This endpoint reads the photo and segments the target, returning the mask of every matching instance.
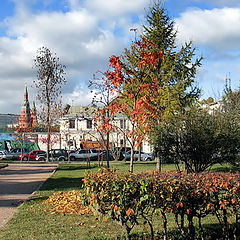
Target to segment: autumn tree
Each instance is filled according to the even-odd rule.
[[[49,152],[51,137],[51,133],[54,126],[62,111],[61,108],[61,101],[62,85],[66,83],[65,76],[64,78],[65,72],[65,65],[61,64],[58,57],[54,54],[46,47],[43,47],[38,50],[36,58],[34,60],[34,67],[37,71],[37,78],[34,82],[36,88],[38,92],[37,99],[40,104],[40,113],[39,115],[42,122],[45,126],[47,131],[47,162],[49,159]]]
[[[107,168],[109,168],[110,154],[110,132],[113,131],[112,124],[113,116],[110,112],[111,101],[112,102],[114,98],[114,96],[111,90],[110,81],[106,78],[106,74],[99,71],[95,74],[94,73],[93,79],[89,81],[89,87],[93,90],[94,94],[92,101],[92,105],[96,107],[96,111],[93,113],[94,117],[94,122],[98,132],[100,134],[102,142],[106,151]]]

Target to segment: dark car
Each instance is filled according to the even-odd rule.
[[[52,161],[64,161],[68,159],[68,151],[64,149],[53,149],[49,151],[49,160]],[[36,160],[39,161],[46,161],[47,154],[45,153],[43,154],[41,154],[36,157]]]
[[[124,155],[125,155],[126,152],[131,150],[131,148],[129,147],[115,147],[112,151],[111,149],[111,153],[112,157],[116,160],[120,160],[120,161],[125,159]]]
[[[29,153],[27,153],[19,155],[19,160],[27,161],[28,160],[36,160],[36,157],[39,155],[45,154],[46,152],[42,150],[34,150]]]

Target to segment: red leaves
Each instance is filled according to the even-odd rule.
[[[129,218],[129,216],[134,214],[134,210],[129,208],[126,212],[126,214]]]
[[[144,85],[140,85],[140,89],[150,88],[152,86],[149,84],[142,84]]]
[[[163,51],[157,51],[154,43],[144,38],[136,42],[132,45],[132,51],[138,56],[133,63],[134,67],[131,66],[132,62],[128,59],[124,60],[123,58],[114,55],[109,58],[109,65],[110,69],[105,73],[106,79],[106,85],[112,94],[115,92],[118,96],[117,101],[125,104],[116,105],[116,101],[109,106],[111,108],[110,113],[112,117],[116,114],[123,113],[128,117],[134,129],[135,129],[132,135],[135,139],[138,134],[146,135],[151,129],[153,125],[153,121],[163,114],[157,108],[155,102],[159,95],[159,79],[155,79],[151,82],[144,80],[144,76],[148,76],[149,72],[156,69],[159,64],[163,61]],[[97,129],[100,131],[108,131],[113,128],[107,120],[102,120],[101,126]],[[125,63],[130,63],[130,66]],[[138,128],[139,131],[135,130]]]
[[[177,204],[177,208],[183,208],[183,203],[181,202]]]
[[[144,69],[145,67],[150,68],[156,69],[158,64],[163,60],[163,52],[161,51],[155,52],[149,51],[143,51],[140,56],[141,56],[141,59],[138,67],[140,68],[138,69]]]
[[[120,58],[113,55],[112,57],[111,55],[109,62],[110,62],[110,66],[114,68],[115,70],[120,71],[121,71],[122,67],[121,66]]]

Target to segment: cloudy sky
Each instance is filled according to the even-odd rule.
[[[87,88],[88,82],[97,70],[106,71],[109,57],[114,54],[120,55],[124,48],[129,46],[134,39],[134,33],[130,31],[131,27],[140,29],[140,25],[144,22],[145,9],[149,6],[150,0],[0,0],[0,84],[1,88],[0,101],[0,113],[20,113],[25,83],[28,85],[30,101],[34,100],[35,91],[32,87],[36,74],[32,68],[37,49],[43,46],[47,47],[60,58],[61,62],[66,65],[66,76],[67,82],[63,92],[63,102],[75,105],[89,105],[92,96]],[[226,77],[231,77],[233,89],[239,88],[240,70],[240,0],[165,0],[164,4],[169,14],[175,21],[178,32],[178,41],[180,45],[187,41],[192,40],[197,50],[197,55],[205,57],[196,79],[197,84],[202,90],[204,99],[210,96],[218,99],[222,94]]]

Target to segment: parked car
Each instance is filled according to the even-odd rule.
[[[9,152],[4,155],[3,154],[3,159],[11,160],[16,159],[18,159],[21,154],[28,154],[29,152],[30,151],[26,148],[15,148],[13,149]]]
[[[0,150],[0,160],[4,159],[4,156],[9,153],[8,152],[7,150]]]
[[[151,161],[155,159],[153,158],[155,158],[153,153],[147,153],[141,152],[141,161]],[[126,151],[128,152],[124,153],[123,154],[126,160],[130,160],[131,156],[131,151]],[[135,161],[138,160],[139,155],[139,151],[134,151],[133,157]]]
[[[128,151],[132,149],[128,147],[116,147],[112,150],[111,151],[112,157],[116,160],[124,160],[124,154]]]
[[[74,153],[70,153],[70,159],[71,161],[78,160],[85,160],[89,159],[92,160],[96,160],[101,153],[99,152],[95,149],[82,149],[78,150]]]
[[[53,149],[49,151],[49,160],[52,161],[64,161],[68,159],[68,154],[67,150],[63,149]],[[40,154],[36,156],[36,161],[46,161],[47,153],[45,152],[44,154]]]
[[[46,152],[42,150],[35,150],[31,151],[31,152],[27,154],[27,153],[19,155],[19,160],[27,161],[28,160],[36,160],[36,158],[38,155],[45,154]]]

